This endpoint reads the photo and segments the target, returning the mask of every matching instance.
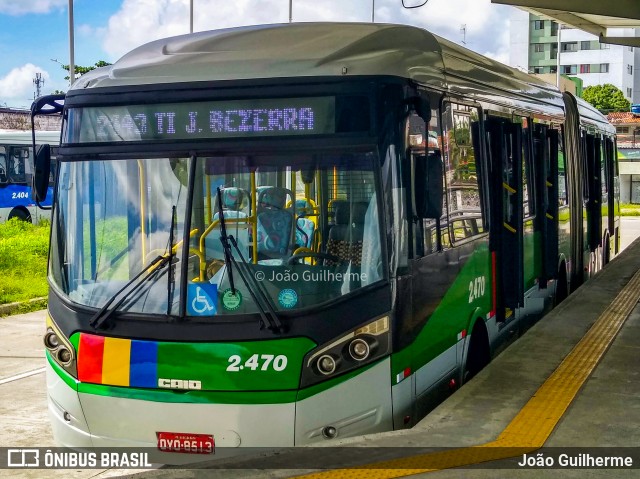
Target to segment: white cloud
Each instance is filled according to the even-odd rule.
[[[81,36],[85,37],[89,37],[95,34],[97,29],[88,24],[81,24],[76,26],[75,31],[75,32]]]
[[[509,14],[511,7],[491,4],[491,0],[430,0],[423,8],[409,9],[398,8],[399,0],[381,0],[380,8],[376,7],[376,21],[409,24],[421,27],[454,42],[461,44],[463,39],[461,28],[464,24],[466,31],[466,47],[470,49],[485,55],[489,52],[493,58],[508,60],[508,53],[505,57],[503,52],[509,50]]]
[[[501,62],[505,64],[509,64],[510,46],[510,32],[511,22],[507,18],[506,23],[506,27],[499,33],[500,37],[498,39],[497,37],[496,48],[494,51],[490,51],[482,52],[482,54],[497,61]]]
[[[454,42],[461,43],[460,26],[466,24],[466,47],[502,61],[508,60],[508,29],[509,7],[494,5],[488,0],[430,0],[424,7],[415,9],[403,9],[400,0],[375,0],[377,22],[409,24],[425,28]],[[187,33],[189,29],[189,0],[124,0],[119,11],[110,17],[103,39],[103,47],[109,57],[109,61],[114,61],[128,51],[140,45],[159,38]],[[289,0],[236,0],[232,2],[222,2],[218,0],[194,0],[194,31],[200,31],[245,25],[288,22]],[[293,19],[298,22],[309,21],[356,21],[367,22],[371,20],[372,0],[293,0]],[[419,0],[408,0],[406,4],[417,4]]]
[[[131,49],[153,40],[170,36],[189,33],[189,2],[185,0],[124,0],[119,11],[110,17],[102,46],[113,61]],[[194,30],[198,31],[254,24],[284,22],[288,21],[288,0],[237,0],[233,2],[221,2],[217,0],[194,0]]]
[[[40,14],[49,12],[55,9],[60,9],[65,8],[68,4],[68,0],[0,0],[0,14],[16,15],[20,15],[34,13]]]
[[[0,104],[17,105],[25,106],[30,104],[30,100],[35,92],[35,86],[33,82],[38,72],[42,74],[42,77],[45,81],[45,87],[43,92],[50,92],[47,86],[50,76],[47,71],[35,65],[29,63],[22,66],[14,68],[5,76],[0,78]]]

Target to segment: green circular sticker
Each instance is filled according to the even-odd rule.
[[[238,289],[235,290],[235,294],[233,294],[232,290],[233,289],[229,288],[222,292],[222,304],[224,308],[228,310],[233,311],[238,309],[242,303],[242,295]]]
[[[279,303],[285,308],[289,309],[294,307],[298,301],[298,297],[296,292],[292,289],[284,289],[280,291],[278,297]]]

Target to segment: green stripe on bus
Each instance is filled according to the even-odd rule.
[[[233,391],[189,391],[185,392],[170,390],[136,388],[112,386],[84,383],[79,383],[77,392],[88,394],[129,399],[171,403],[230,404],[278,404],[296,402],[296,391],[243,391],[239,392]]]
[[[68,373],[59,366],[53,359],[49,351],[45,351],[46,357],[49,363],[52,367],[54,371],[60,378],[66,384],[70,387],[75,390],[77,389],[77,383],[75,379]]]

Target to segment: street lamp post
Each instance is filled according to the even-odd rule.
[[[557,64],[556,69],[557,67],[556,78],[557,88],[560,89],[561,85],[561,45],[562,47],[561,40],[561,36],[562,24],[558,23],[557,38]]]
[[[69,67],[70,81],[70,85],[72,85],[75,79],[74,49],[74,31],[73,8],[73,0],[69,0],[69,42],[70,56]]]

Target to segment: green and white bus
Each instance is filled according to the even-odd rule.
[[[597,110],[543,82],[415,27],[377,24],[313,23],[257,26],[197,33],[155,41],[135,49],[112,65],[83,75],[66,94],[53,209],[49,271],[49,317],[46,334],[49,409],[56,441],[64,446],[150,446],[166,453],[165,462],[176,462],[181,453],[212,453],[216,448],[297,446],[413,426],[437,403],[478,372],[510,341],[611,259],[619,249],[618,178],[614,129]],[[47,195],[37,180],[49,171],[45,150],[37,159],[36,193],[41,200]],[[34,115],[60,97],[43,97],[33,105]]]

